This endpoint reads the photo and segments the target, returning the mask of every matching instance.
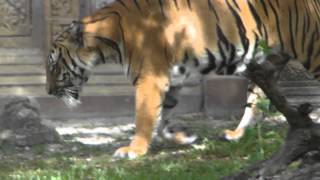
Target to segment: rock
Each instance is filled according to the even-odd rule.
[[[290,168],[279,174],[274,176],[270,177],[270,179],[277,180],[307,180],[305,179],[312,180],[319,180],[320,178],[320,174],[319,170],[320,166],[320,152],[318,151],[314,151],[306,154],[307,155],[301,159],[303,160],[300,160],[299,165],[297,168]]]
[[[303,66],[300,62],[296,61],[290,61],[284,68],[280,74],[280,81],[293,81],[306,80],[310,80],[314,79],[313,75],[310,74]]]
[[[0,116],[0,144],[6,144],[16,146],[31,146],[40,144],[55,143],[60,141],[59,135],[54,129],[41,124],[41,119],[39,109],[39,105],[35,99],[24,97],[14,97],[10,102],[5,105]]]

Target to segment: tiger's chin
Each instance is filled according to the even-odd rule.
[[[64,102],[68,107],[68,108],[72,109],[77,107],[77,106],[81,104],[79,93],[79,90],[77,89],[65,88],[59,97],[59,98],[63,100]]]
[[[80,100],[68,95],[65,95],[61,97],[61,98],[68,107],[68,108],[72,109],[77,107],[77,106],[81,104],[81,101]]]

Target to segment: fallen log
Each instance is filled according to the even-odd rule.
[[[320,148],[320,125],[313,122],[309,115],[312,110],[312,105],[306,102],[297,106],[291,106],[284,95],[280,90],[279,86],[277,83],[278,78],[281,71],[288,61],[288,57],[281,55],[269,55],[264,62],[260,64],[255,61],[253,61],[248,65],[247,76],[262,89],[271,102],[276,108],[279,111],[285,116],[289,126],[289,130],[284,143],[280,150],[268,159],[257,163],[238,173],[224,178],[225,179],[243,180],[254,179],[285,179],[289,177],[292,179],[300,180],[305,179],[315,179],[320,178],[320,173],[318,173],[314,167],[320,167],[320,161],[317,161],[314,165],[296,169],[295,171],[288,171],[287,168],[291,163],[304,158],[309,153],[314,151],[319,152]],[[282,175],[287,173],[287,176]]]

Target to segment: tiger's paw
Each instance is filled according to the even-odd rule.
[[[126,147],[122,147],[116,150],[113,156],[113,157],[117,158],[121,158],[122,159],[126,158],[130,160],[135,159],[144,155],[147,153],[147,149],[143,148],[137,148],[129,146],[124,146]]]
[[[244,134],[244,130],[243,128],[239,128],[235,130],[234,131],[226,129],[225,131],[224,129],[224,135],[225,139],[226,139],[230,141],[238,141]]]
[[[185,145],[194,143],[198,138],[197,135],[191,133],[186,131],[181,131],[183,130],[176,131],[172,129],[170,129],[166,127],[163,131],[163,137],[168,140],[173,141],[178,144]]]

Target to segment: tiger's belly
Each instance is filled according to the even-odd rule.
[[[184,58],[178,63],[171,66],[170,71],[170,82],[171,86],[182,86],[185,82],[185,81],[191,77],[193,81],[200,81],[202,76],[210,73],[214,73],[220,75],[229,75],[237,73],[241,74],[242,71],[243,73],[246,69],[245,61],[242,60],[242,53],[232,57],[232,59],[224,59],[218,54],[213,52],[206,48],[204,53],[200,56],[196,57],[191,55],[186,54]]]

